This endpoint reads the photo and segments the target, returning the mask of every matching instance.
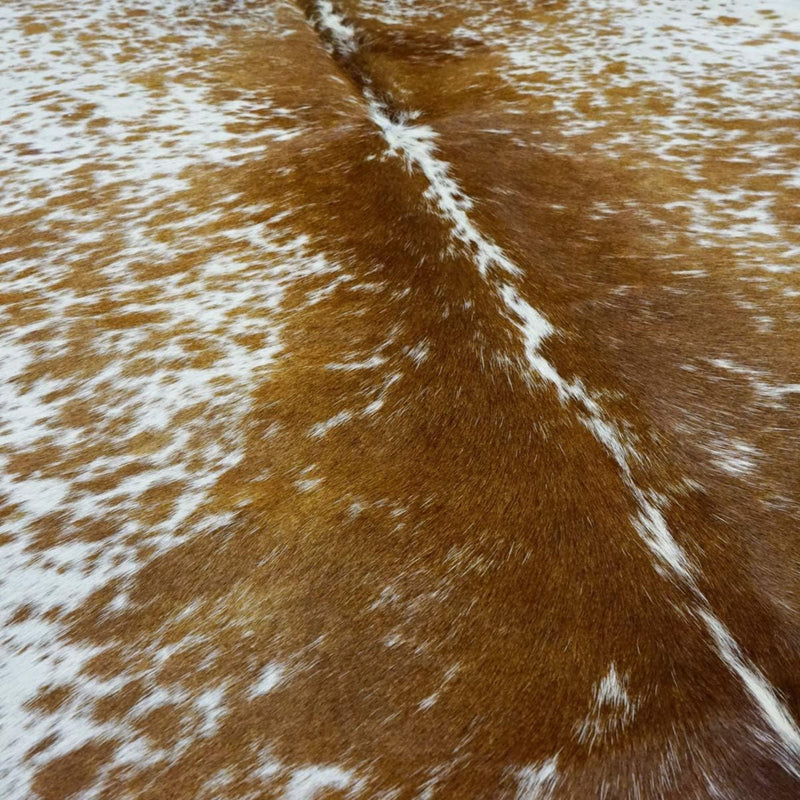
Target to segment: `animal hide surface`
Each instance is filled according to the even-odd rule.
[[[4,0],[0,19],[0,800],[796,800],[800,791],[800,7],[795,0],[301,0]]]

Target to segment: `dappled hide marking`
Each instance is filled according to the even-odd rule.
[[[800,21],[792,4],[629,2],[444,3],[395,0],[104,2],[75,8],[59,2],[7,3],[2,18],[2,341],[0,413],[3,695],[0,699],[0,791],[8,799],[320,798],[794,798],[799,784],[798,396],[797,80]]]

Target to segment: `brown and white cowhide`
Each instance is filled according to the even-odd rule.
[[[800,796],[800,8],[796,0],[237,0],[4,0],[0,16],[0,800],[792,800]]]

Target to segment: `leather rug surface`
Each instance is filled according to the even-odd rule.
[[[800,7],[796,0],[97,0],[4,0],[0,13],[0,800],[792,800],[800,797]]]

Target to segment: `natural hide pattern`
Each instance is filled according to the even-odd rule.
[[[795,800],[800,789],[800,3],[789,0],[6,0],[0,6],[0,644],[0,800]]]

